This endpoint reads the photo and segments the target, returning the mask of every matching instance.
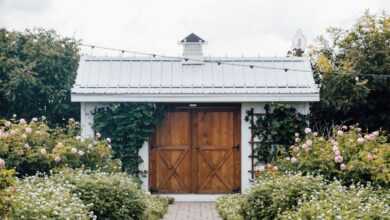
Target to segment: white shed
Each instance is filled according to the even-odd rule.
[[[163,193],[181,193],[182,199],[198,197],[187,197],[188,194],[215,194],[246,190],[250,184],[250,135],[249,124],[244,120],[247,110],[253,108],[258,112],[264,111],[263,106],[267,103],[275,102],[292,104],[299,112],[306,114],[309,112],[309,103],[319,101],[319,90],[314,81],[310,63],[307,58],[284,57],[276,58],[255,57],[235,58],[204,57],[202,45],[206,42],[194,34],[191,34],[181,41],[183,48],[183,58],[160,58],[82,57],[79,68],[76,81],[72,89],[72,102],[81,102],[81,123],[83,136],[93,136],[93,117],[91,113],[97,106],[121,102],[156,102],[173,103],[175,110],[168,113],[161,127],[157,129],[154,139],[145,144],[140,154],[144,161],[141,168],[150,171],[144,182],[146,188]]]

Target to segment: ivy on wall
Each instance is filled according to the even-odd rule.
[[[288,152],[288,147],[294,143],[295,133],[302,133],[307,124],[307,118],[305,115],[298,113],[294,107],[282,104],[266,104],[264,108],[265,112],[258,114],[252,111],[248,111],[245,119],[250,122],[254,141],[254,149],[253,156],[257,162],[269,163],[276,159],[276,157],[283,152]]]
[[[102,135],[103,137],[111,139],[112,147],[115,153],[113,157],[121,159],[124,171],[128,172],[129,174],[138,175],[142,173],[139,170],[139,164],[143,162],[138,153],[145,141],[149,139],[153,132],[155,127],[161,122],[167,109],[166,105],[149,103],[121,103],[117,104],[113,104],[109,106],[96,109],[94,115],[94,129]]]

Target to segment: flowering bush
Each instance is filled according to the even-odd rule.
[[[246,200],[245,196],[240,194],[232,194],[230,195],[225,195],[218,198],[216,202],[216,207],[218,211],[220,216],[225,220],[244,220],[243,214],[244,212],[243,207]]]
[[[112,153],[108,140],[100,140],[84,139],[76,135],[78,128],[78,123],[70,118],[68,126],[64,129],[50,129],[46,124],[44,119],[33,118],[30,123],[23,119],[17,120],[14,118],[9,121],[5,120],[0,120],[0,156],[5,162],[6,167],[11,168],[15,168],[19,176],[32,175],[38,172],[49,173],[50,170],[54,168],[69,167],[74,168],[85,167],[91,169],[120,169],[120,163],[111,159]]]
[[[352,126],[344,126],[334,129],[333,135],[328,138],[318,136],[317,132],[313,132],[309,129],[306,130],[307,135],[301,140],[298,136],[295,144],[290,147],[290,152],[292,156],[279,161],[279,165],[284,169],[290,170],[294,170],[306,173],[318,173],[329,179],[338,178],[342,180],[345,184],[373,182],[374,184],[387,185],[390,183],[390,165],[388,162],[390,158],[390,144],[386,142],[386,137],[382,135],[378,131],[366,134],[361,132],[360,128]]]
[[[321,177],[305,176],[298,174],[287,174],[285,175],[274,174],[270,175],[264,175],[259,177],[254,185],[248,193],[246,201],[244,204],[244,215],[245,219],[275,219],[281,212],[295,208],[300,202],[309,199],[312,195],[317,193],[326,187],[326,184]]]
[[[7,217],[10,219],[54,219],[65,220],[70,219],[79,220],[95,218],[94,217],[93,213],[88,211],[88,206],[83,203],[76,195],[71,193],[72,185],[64,183],[59,184],[47,178],[41,178],[37,176],[31,176],[33,177],[28,177],[22,180],[18,180],[15,188],[9,188],[8,190],[11,194],[11,209]]]
[[[0,159],[0,219],[8,214],[11,205],[10,198],[10,193],[5,190],[6,189],[11,186],[15,184],[15,180],[14,176],[15,172],[14,170],[9,170],[3,169],[5,168],[1,166],[1,160],[3,159]]]
[[[145,195],[144,193],[144,201],[146,205],[146,208],[144,214],[144,219],[151,220],[157,220],[162,218],[163,216],[167,211],[169,202],[170,202],[168,198],[164,197],[149,195],[151,194],[146,193]]]
[[[388,191],[384,194],[375,191],[369,187],[364,188],[360,186],[356,187],[352,186],[348,188],[340,185],[337,181],[328,186],[326,190],[321,192],[313,197],[310,201],[305,202],[299,206],[298,210],[291,210],[284,213],[278,218],[283,219],[361,219],[388,219],[390,215],[390,208],[389,203],[390,195]]]
[[[152,196],[140,189],[140,187],[137,180],[131,177],[126,173],[104,173],[106,172],[75,171],[66,169],[51,177],[55,181],[61,183],[68,183],[73,185],[72,192],[80,197],[84,204],[91,204],[90,210],[94,212],[98,219],[146,219],[150,220],[159,219],[166,213],[168,204],[168,199]]]

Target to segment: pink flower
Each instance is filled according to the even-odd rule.
[[[333,152],[340,150],[339,149],[337,145],[334,145],[332,148]]]
[[[343,157],[339,155],[336,155],[334,159],[336,163],[342,163],[343,161]]]
[[[29,134],[33,133],[32,132],[32,128],[28,127],[26,129],[25,127],[25,132]]]
[[[340,151],[338,149],[334,151],[334,153],[336,156],[340,156]]]
[[[372,134],[375,136],[379,136],[379,131],[374,131]]]
[[[293,157],[291,159],[292,164],[293,163],[297,163],[298,162],[297,158]]]
[[[357,140],[358,145],[359,144],[363,144],[365,140],[365,139],[361,137],[360,136]]]
[[[345,170],[347,168],[345,164],[343,162],[341,165],[340,163],[340,168],[341,170]]]
[[[372,134],[367,134],[369,135],[365,135],[364,138],[371,141],[374,140],[375,140],[376,136]]]
[[[26,124],[26,120],[22,118],[22,119],[19,120],[19,123],[22,124]]]
[[[0,169],[4,169],[5,167],[5,162],[1,157],[0,159]]]
[[[309,128],[305,128],[304,131],[307,135],[308,134],[312,132],[313,131]]]
[[[306,149],[308,146],[305,142],[302,146],[302,149]]]
[[[372,160],[374,159],[373,155],[370,153],[368,153],[367,156],[367,160],[371,161]]]

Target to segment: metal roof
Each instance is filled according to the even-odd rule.
[[[206,41],[204,40],[195,34],[193,33],[192,33],[190,34],[182,40],[179,42],[185,43],[183,42],[195,43],[199,43],[199,42],[203,43]]]
[[[319,90],[314,81],[309,60],[302,58],[205,58],[205,62],[201,65],[183,65],[182,59],[149,58],[97,57],[83,57],[80,62],[76,81],[72,89],[72,101],[79,102],[143,102],[243,102],[282,101],[306,102],[319,100]],[[272,69],[251,68],[242,66],[218,65],[215,61],[226,63],[253,65],[260,65],[266,67],[301,70],[305,71],[288,71]]]

